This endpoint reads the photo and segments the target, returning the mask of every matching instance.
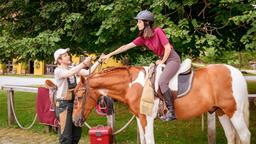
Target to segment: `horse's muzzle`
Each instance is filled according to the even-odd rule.
[[[82,127],[85,121],[85,118],[84,120],[83,116],[79,116],[78,119],[74,119],[73,117],[73,122],[76,127]]]

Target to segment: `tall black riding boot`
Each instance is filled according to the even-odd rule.
[[[164,93],[163,94],[167,108],[168,108],[168,110],[166,114],[160,117],[160,119],[164,121],[168,121],[175,120],[176,118],[175,114],[173,101],[174,101],[172,96],[171,93],[170,89],[169,89]]]

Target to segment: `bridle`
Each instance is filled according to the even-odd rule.
[[[82,99],[83,97],[82,102],[82,106],[81,115],[82,117],[85,110],[84,107],[85,109],[86,98],[87,96],[92,99],[96,104],[97,102],[97,100],[93,97],[90,95],[89,94],[90,90],[89,85],[89,77],[88,79],[87,77],[86,82],[83,86],[85,87],[84,90],[87,91],[83,94],[85,95],[82,95]]]
[[[89,81],[90,77],[88,76],[88,78],[86,80],[85,84],[83,85],[84,89],[79,89],[82,90],[86,91],[82,96],[83,100],[82,98],[82,105],[81,116],[83,116],[85,109],[86,97],[88,96],[90,98],[97,104],[97,100],[89,94],[90,92]],[[128,67],[126,67],[126,69],[128,73],[130,79],[130,83],[132,80],[132,75]],[[91,74],[91,67],[89,67],[89,75]]]

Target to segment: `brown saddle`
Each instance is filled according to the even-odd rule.
[[[172,94],[172,95],[174,98],[175,99],[184,96],[190,91],[193,78],[193,70],[191,69],[189,69],[189,71],[182,73],[181,72],[178,76],[178,89],[177,91],[171,90]],[[156,90],[155,86],[156,76],[156,66],[154,66],[149,69],[149,77],[154,90]],[[159,87],[157,91],[154,91],[155,96],[161,98],[159,99],[163,99],[162,92],[161,94]]]
[[[50,80],[46,80],[45,83],[45,87],[49,89],[49,97],[51,104],[51,106],[55,111],[56,107],[56,99],[55,95],[57,91],[57,85],[56,85]]]

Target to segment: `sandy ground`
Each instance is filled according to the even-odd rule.
[[[14,128],[0,128],[0,144],[58,144],[58,134],[49,134],[37,133],[27,130],[18,129]],[[82,138],[79,143],[81,144],[85,144],[85,142]]]

